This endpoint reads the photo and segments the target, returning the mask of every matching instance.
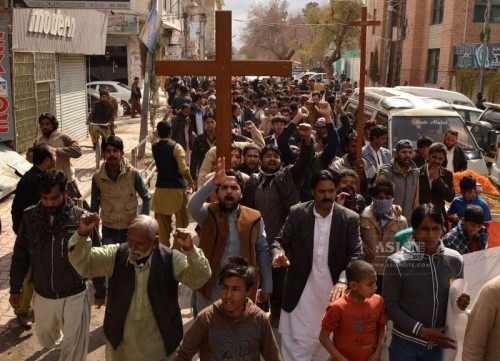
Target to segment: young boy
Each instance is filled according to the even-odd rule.
[[[386,320],[385,305],[381,296],[375,294],[377,277],[376,271],[369,263],[359,260],[355,260],[350,262],[346,269],[346,273],[349,289],[344,296],[332,302],[326,311],[322,321],[322,327],[319,337],[321,343],[331,355],[333,361],[369,361],[381,360],[382,350],[384,340]],[[329,338],[333,331],[333,341]]]
[[[447,247],[456,250],[461,254],[465,254],[486,249],[488,238],[488,230],[483,226],[484,220],[484,211],[480,206],[469,204],[465,210],[464,216],[460,223],[442,238],[443,244]]]
[[[210,306],[201,311],[193,324],[186,333],[173,361],[191,361],[194,355],[199,352],[200,361],[223,360],[238,360],[259,361],[261,356],[267,361],[281,361],[281,356],[268,319],[267,315],[248,298],[251,293],[255,283],[255,272],[246,259],[240,256],[230,256],[219,274],[220,294],[221,298]]]
[[[485,200],[478,195],[476,180],[474,177],[467,175],[462,178],[459,183],[461,194],[461,196],[457,196],[452,202],[447,212],[448,218],[452,223],[452,228],[456,227],[464,215],[467,204],[472,204],[480,206],[483,210],[484,214],[484,223],[485,227],[488,227],[488,223],[492,221],[492,218],[489,207]]]

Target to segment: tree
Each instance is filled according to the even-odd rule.
[[[300,18],[298,15],[290,16],[288,11],[289,3],[285,0],[272,0],[268,2],[259,2],[252,6],[248,14],[248,21],[242,32],[242,41],[244,45],[242,50],[248,58],[253,59],[273,58],[280,60],[289,60],[295,54],[296,50],[299,46],[295,35],[297,31],[295,25]]]
[[[369,72],[369,76],[375,86],[377,82],[378,83],[380,77],[379,70],[379,60],[378,47],[375,47],[375,49],[371,60]]]
[[[364,4],[363,0],[331,0],[326,6],[306,6],[306,18],[308,24],[316,25],[313,29],[314,33],[309,44],[303,49],[301,53],[311,56],[316,56],[322,52],[323,66],[330,80],[333,75],[333,63],[341,58],[342,50],[359,47],[359,39],[360,29],[357,27],[351,27],[346,24],[350,20],[358,20],[361,15],[361,8]],[[327,49],[324,55],[325,49]]]

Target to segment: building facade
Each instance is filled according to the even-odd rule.
[[[391,86],[402,85],[441,87],[445,89],[455,89],[456,70],[462,67],[470,67],[478,69],[481,62],[481,42],[481,35],[485,20],[486,0],[424,0],[420,1],[400,0],[366,0],[369,17],[382,21],[382,25],[368,30],[367,43],[367,54],[371,54],[371,58],[367,62],[368,69],[376,47],[379,55],[378,59],[380,79],[378,83]],[[490,15],[490,44],[500,37],[500,0],[490,0],[492,4]],[[500,62],[496,65],[495,46],[491,44],[485,69],[500,69]]]

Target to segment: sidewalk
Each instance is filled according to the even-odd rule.
[[[58,350],[46,350],[41,347],[34,336],[33,330],[26,331],[18,327],[13,310],[9,304],[9,272],[13,246],[15,241],[15,235],[12,229],[10,209],[14,196],[10,195],[0,201],[0,217],[2,221],[2,232],[0,236],[0,359],[16,361],[23,360],[58,360],[59,356]],[[95,171],[95,156],[90,138],[79,140],[83,155],[79,158],[71,160],[74,167],[79,188],[82,194],[90,194],[91,179]],[[104,346],[105,340],[102,329],[102,325],[104,314],[104,307],[99,310],[92,308],[90,332],[90,341],[88,359],[90,361],[105,360]],[[123,139],[126,156],[130,158],[131,149],[137,146],[139,141],[140,119],[131,119],[128,115],[117,120],[116,135]],[[179,300],[182,310],[183,322],[187,323],[193,318],[189,307],[191,294],[190,290],[181,285],[179,292]],[[151,154],[150,143],[147,143],[146,154]],[[163,112],[155,117],[158,122],[163,116]],[[151,182],[150,190],[154,190],[154,182]],[[137,167],[141,170],[141,161]]]

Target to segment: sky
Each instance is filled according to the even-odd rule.
[[[223,10],[231,10],[233,19],[232,26],[232,31],[234,36],[233,41],[233,46],[237,48],[241,47],[241,42],[239,34],[240,34],[242,29],[245,25],[243,22],[238,21],[234,21],[235,19],[240,20],[247,20],[247,13],[253,4],[256,4],[263,1],[265,2],[268,0],[225,0],[225,6],[223,6]],[[313,0],[288,0],[290,12],[291,13],[299,12],[304,8],[306,4]],[[322,3],[322,1],[314,0],[319,3]]]

